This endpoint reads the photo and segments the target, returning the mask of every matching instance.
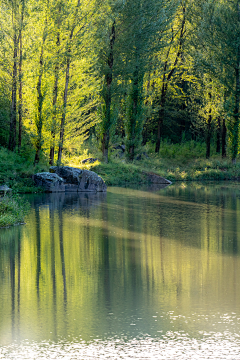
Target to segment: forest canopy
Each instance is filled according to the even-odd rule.
[[[154,151],[158,153],[163,139],[176,143],[191,139],[206,142],[206,157],[210,157],[210,146],[216,146],[216,152],[225,157],[228,153],[234,164],[239,152],[240,53],[240,1],[189,0],[15,0],[0,0],[0,146],[22,154],[34,149],[34,164],[38,163],[41,156],[47,157],[51,165],[61,163],[63,153],[70,144],[72,148],[90,136],[95,138],[102,153],[103,161],[108,162],[110,145],[116,142],[125,146],[128,160],[133,161],[139,148],[147,143],[154,144]]]

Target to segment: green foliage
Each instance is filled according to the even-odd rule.
[[[17,0],[13,2],[0,1],[0,146],[8,147],[10,134],[17,144],[20,137],[20,113],[22,113],[22,143],[18,151],[26,165],[28,174],[34,172],[29,163],[34,161],[34,149],[40,159],[39,168],[47,168],[47,157],[56,163],[56,150],[63,146],[63,163],[69,152],[77,148],[88,138],[89,134],[94,134],[103,155],[98,154],[98,158],[111,159],[116,155],[108,152],[115,139],[126,144],[126,159],[133,161],[137,153],[143,151],[143,145],[150,142],[160,143],[160,139],[164,140],[160,147],[160,157],[178,158],[184,164],[198,152],[202,155],[201,145],[185,145],[182,141],[183,133],[186,140],[205,140],[213,144],[211,137],[224,135],[226,122],[228,155],[235,161],[239,151],[240,54],[240,26],[237,0],[231,2],[210,0],[193,2],[189,0],[144,0],[109,1],[45,0],[40,2],[35,0]],[[5,181],[14,187],[16,178],[22,189],[31,188],[30,180],[25,172],[19,177],[9,173],[5,175],[0,171],[0,182]],[[9,132],[12,111],[15,115],[16,127]],[[16,89],[16,110],[13,106],[14,85]],[[177,148],[172,143],[182,145]],[[182,154],[180,159],[177,152]]]
[[[2,227],[6,227],[17,224],[22,224],[24,221],[24,216],[28,213],[30,208],[30,204],[22,199],[15,195],[16,196],[10,196],[12,197],[7,196],[0,198],[0,228]]]
[[[228,112],[225,105],[225,115],[228,119],[229,145],[232,160],[235,161],[238,153],[239,139],[239,111],[240,89],[240,27],[239,4],[238,0],[228,2],[224,1],[217,2],[210,0],[202,2],[198,2],[195,6],[195,13],[198,19],[195,23],[195,49],[197,54],[196,58],[202,69],[202,73],[208,73],[210,77],[215,79],[222,87],[224,91],[219,92],[218,96],[221,97],[221,102],[228,105]]]
[[[23,153],[19,155],[4,148],[0,148],[0,185],[8,185],[14,192],[23,193],[29,193],[38,192],[42,190],[35,187],[34,183],[31,176],[35,173],[48,170],[48,167],[43,158],[38,165],[39,166],[34,167],[33,164],[34,150],[32,150],[32,157],[28,158]]]
[[[129,86],[130,90],[127,98],[127,102],[126,109],[127,107],[125,122],[125,130],[126,136],[125,140],[127,156],[129,160],[133,161],[137,149],[140,143],[143,127],[143,116],[142,93],[142,84],[141,77],[139,80],[139,75],[137,71],[135,71],[134,74],[135,75],[130,85]]]
[[[79,148],[79,155],[75,151],[74,156],[69,155],[64,157],[65,165],[73,166],[94,171],[102,177],[107,185],[122,186],[148,184],[148,178],[145,174],[149,172],[155,173],[171,181],[185,181],[208,180],[235,180],[240,178],[240,164],[233,165],[230,159],[223,159],[214,152],[211,159],[205,159],[206,145],[207,144],[193,141],[186,141],[181,144],[172,144],[166,140],[162,142],[160,154],[156,154],[154,150],[154,144],[150,142],[145,145],[147,146],[140,148],[143,152],[140,160],[135,159],[128,163],[126,156],[119,158],[115,157],[117,152],[113,151],[108,164],[98,161],[93,164],[82,165],[81,160],[88,157],[100,158],[100,154],[96,147],[92,146],[92,142],[85,143],[85,150]],[[87,145],[91,145],[88,149]]]

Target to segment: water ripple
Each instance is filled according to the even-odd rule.
[[[190,359],[192,360],[199,359],[230,360],[240,360],[240,336],[229,332],[221,333],[204,334],[201,339],[188,338],[187,334],[176,332],[168,332],[165,336],[156,339],[148,336],[144,337],[134,338],[130,340],[123,338],[109,338],[105,340],[100,339],[96,339],[91,342],[79,341],[67,343],[63,340],[56,343],[49,342],[35,343],[37,342],[29,343],[26,341],[19,344],[16,343],[0,348],[0,359],[12,360],[35,359],[62,359],[66,360],[81,359],[131,359],[184,360]]]

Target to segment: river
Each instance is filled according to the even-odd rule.
[[[164,189],[131,189],[110,187],[106,194],[46,194],[26,196],[31,204],[31,210],[26,219],[26,225],[0,230],[0,359],[199,359],[240,359],[240,187],[238,183],[224,182],[215,184],[185,183],[171,185]]]

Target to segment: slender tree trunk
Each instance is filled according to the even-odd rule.
[[[17,69],[18,41],[18,37],[16,25],[16,9],[14,5],[13,6],[12,15],[12,19],[14,31],[13,44],[13,62],[12,83],[12,97],[11,104],[10,123],[10,127],[9,140],[8,149],[12,151],[15,149],[16,145],[16,137],[17,115]]]
[[[210,106],[207,122],[207,127],[206,144],[206,158],[208,159],[210,156],[211,138],[211,133],[212,117],[212,110]],[[209,94],[209,100],[211,103],[212,96],[211,91]]]
[[[233,130],[232,128],[233,133],[232,148],[232,163],[235,164],[236,164],[236,158],[238,153],[238,149],[239,127],[239,108],[240,90],[239,67],[235,69],[236,88],[235,93],[235,102],[234,117]]]
[[[42,127],[43,123],[42,112],[43,98],[42,89],[42,85],[43,65],[43,44],[42,46],[39,63],[40,67],[40,72],[37,85],[37,112],[37,129],[38,135],[37,133],[36,148],[36,152],[35,156],[34,165],[39,162],[40,158],[40,154],[42,142]]]
[[[114,21],[112,26],[109,45],[110,50],[107,63],[108,67],[108,71],[105,78],[106,80],[106,86],[105,103],[106,107],[105,116],[104,122],[105,122],[104,126],[105,130],[102,136],[102,148],[103,158],[106,163],[108,163],[108,154],[109,140],[110,136],[109,135],[111,124],[111,95],[112,90],[111,87],[113,78],[112,73],[114,59],[113,54],[113,50],[115,39],[115,21]]]
[[[211,141],[211,128],[212,116],[213,115],[209,114],[207,124],[207,128],[206,145],[206,158],[208,159],[210,157]]]
[[[178,49],[173,66],[167,76],[166,74],[167,70],[170,51],[174,38],[172,35],[172,39],[169,47],[164,65],[164,69],[162,85],[160,104],[159,114],[158,121],[157,140],[156,143],[155,152],[158,153],[160,149],[160,145],[162,133],[162,125],[163,127],[165,108],[166,100],[168,85],[172,77],[176,70],[179,60],[183,54],[183,46],[185,30],[186,18],[186,9],[184,3],[182,8],[183,14],[180,32],[179,43]]]
[[[166,93],[163,89],[162,94],[161,100],[160,102],[160,106],[158,122],[157,137],[156,145],[155,150],[156,153],[159,153],[161,140],[162,134],[162,130],[164,118],[165,108],[166,97]]]
[[[129,129],[128,133],[129,141],[129,146],[128,144],[126,151],[127,149],[128,160],[133,161],[135,154],[136,141],[138,134],[137,122],[139,114],[138,113],[138,107],[140,94],[139,87],[139,70],[137,66],[135,72],[134,70],[133,79],[133,85],[131,96],[131,101],[130,106],[131,108],[129,112],[129,126],[128,124]]]
[[[222,123],[222,158],[225,158],[226,156],[226,140],[227,130],[225,120],[225,119],[223,116]]]
[[[58,52],[57,56],[58,56],[57,62],[55,66],[54,73],[54,80],[53,99],[53,112],[52,123],[51,136],[51,140],[49,162],[50,165],[54,165],[55,142],[56,130],[56,110],[58,93],[58,89],[59,71],[59,55],[60,37],[60,33],[58,33],[57,36],[57,41],[56,43],[58,48]]]
[[[52,143],[50,148],[49,163],[51,166],[54,165],[54,161],[55,145],[54,147],[55,139],[55,131],[52,130],[51,133],[51,138],[52,136],[51,141]]]
[[[18,144],[18,152],[20,152],[21,145],[22,141],[22,30],[20,30],[19,37],[19,105],[18,109],[19,123]]]
[[[37,130],[37,138],[35,146],[36,146],[36,152],[35,156],[34,165],[35,165],[39,162],[40,158],[40,154],[42,145],[42,132],[43,120],[42,109],[44,97],[42,91],[42,79],[44,67],[43,66],[43,61],[44,47],[47,36],[47,17],[46,15],[45,28],[43,31],[43,34],[42,43],[39,61],[39,74],[37,86],[37,118],[36,122]]]
[[[221,120],[220,115],[217,120],[217,132],[216,134],[217,136],[216,151],[219,155],[220,154],[221,148]]]
[[[167,82],[165,85],[166,73],[166,72],[168,64],[168,59],[171,47],[171,45],[170,44],[166,58],[164,66],[164,70],[162,83],[161,96],[159,103],[160,103],[160,108],[158,114],[158,121],[157,138],[155,150],[156,153],[159,153],[160,147],[161,138],[162,134],[162,129],[164,118],[165,106],[167,89],[168,85]],[[173,37],[172,40],[173,42]]]
[[[237,62],[235,70],[235,79],[236,83],[235,94],[235,100],[234,119],[232,133],[233,133],[232,139],[233,137],[232,144],[232,163],[236,165],[236,158],[238,153],[239,137],[239,110],[240,90],[240,45],[238,42],[237,47]],[[237,4],[238,10],[238,21],[240,24],[240,7],[239,3]],[[240,39],[238,39],[239,43]]]
[[[70,49],[69,51],[69,55],[67,58],[66,70],[65,74],[65,87],[64,91],[63,108],[62,116],[61,120],[60,137],[58,153],[58,162],[57,160],[58,166],[60,166],[62,157],[63,144],[65,127],[66,114],[67,102],[68,92],[69,80],[70,62]]]
[[[19,99],[18,116],[19,124],[18,143],[18,152],[20,152],[21,145],[22,141],[22,109],[23,105],[22,94],[22,75],[23,77],[22,70],[22,36],[23,24],[25,5],[25,0],[22,0],[21,20],[20,28],[19,33]]]
[[[63,145],[64,139],[65,125],[66,117],[67,101],[68,97],[69,77],[70,70],[71,56],[71,47],[73,35],[76,24],[76,20],[79,6],[80,6],[80,0],[78,0],[77,4],[74,18],[71,31],[69,37],[69,41],[67,51],[67,56],[65,76],[65,84],[63,100],[63,109],[60,128],[60,137],[59,141],[58,158],[57,162],[58,166],[60,166],[62,157]]]
[[[239,65],[235,70],[236,87],[235,92],[235,103],[234,116],[234,120],[232,132],[233,132],[232,149],[232,163],[235,164],[236,162],[236,158],[238,153],[239,133],[239,106],[240,94],[240,90]],[[239,54],[240,52],[240,47],[239,49]],[[239,59],[240,61],[240,57],[239,55]]]

